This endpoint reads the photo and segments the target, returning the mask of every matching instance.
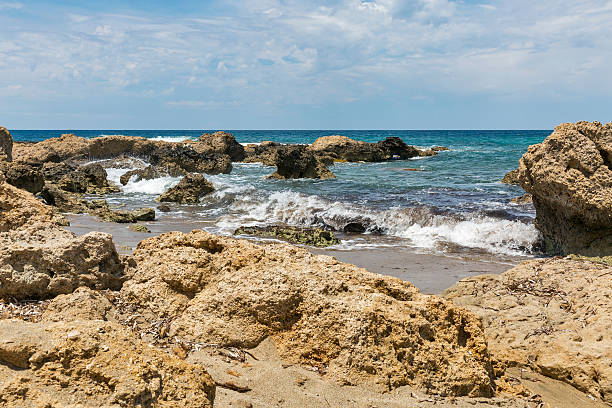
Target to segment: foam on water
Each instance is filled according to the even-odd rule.
[[[149,195],[160,195],[168,189],[176,185],[180,181],[181,177],[171,177],[169,176],[157,178],[149,180],[144,180],[134,181],[134,176],[130,179],[126,185],[122,186],[120,182],[120,177],[127,172],[135,169],[129,169],[107,168],[107,179],[120,187],[123,193],[130,193],[132,194],[137,193]]]

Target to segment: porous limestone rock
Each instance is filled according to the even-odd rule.
[[[12,161],[13,141],[12,137],[7,129],[3,127],[0,127],[0,161]]]
[[[245,147],[245,157],[242,162],[253,163],[259,162],[267,166],[276,166],[277,154],[278,150],[292,145],[281,145],[280,143],[269,141],[264,141],[259,144],[247,144]]]
[[[576,253],[595,256],[612,254],[612,123],[605,125],[595,122],[579,122],[559,125],[541,144],[532,145],[519,161],[519,183],[525,190],[533,195],[533,201],[536,211],[536,226],[542,233],[548,252],[565,254]]]
[[[41,163],[50,162],[61,162],[68,159],[80,159],[84,160],[88,158],[90,140],[85,138],[79,137],[73,134],[64,134],[58,138],[52,138],[36,143],[17,143],[14,147],[13,153],[15,161],[30,162],[28,163],[37,162]]]
[[[245,157],[245,151],[244,146],[237,142],[233,134],[221,131],[219,131],[211,134],[205,133],[200,136],[197,142],[193,143],[193,145],[196,151],[201,152],[224,154],[230,156],[233,161],[242,161]]]
[[[41,191],[44,185],[44,178],[42,173],[38,168],[24,163],[10,162],[0,162],[0,172],[4,174],[8,183],[16,187],[30,192],[35,194]]]
[[[247,348],[255,347],[266,338],[271,337],[284,361],[315,367],[322,374],[343,384],[367,384],[385,392],[404,385],[416,386],[431,393],[446,395],[490,396],[492,392],[492,371],[482,327],[475,315],[436,296],[423,295],[411,284],[396,278],[377,275],[327,256],[316,256],[305,250],[285,244],[257,245],[248,241],[216,236],[196,229],[188,234],[176,232],[165,234],[140,242],[128,262],[130,278],[121,289],[121,299],[139,312],[171,320],[170,335],[186,340]]]
[[[53,217],[53,213],[50,207],[46,206],[39,201],[30,193],[24,190],[15,187],[7,183],[3,175],[0,172],[0,233],[23,227],[26,223],[45,222],[50,221]]]
[[[520,185],[519,176],[519,171],[518,169],[514,169],[505,174],[503,178],[502,177],[501,182],[507,184]]]
[[[493,359],[507,366],[529,367],[547,376],[566,382],[587,393],[608,403],[612,403],[612,288],[612,266],[594,262],[563,259],[531,260],[499,275],[482,275],[462,280],[442,294],[459,306],[468,308],[482,318],[488,345]]]
[[[370,143],[361,141],[357,141],[344,136],[336,135],[319,138],[309,146],[309,150],[313,151],[318,155],[327,155],[337,160],[353,162],[363,161],[370,162],[377,162],[389,160],[394,158],[401,159],[405,159],[422,155],[434,155],[438,152],[431,150],[430,154],[422,154],[423,152],[411,146],[409,146],[398,137],[389,137],[382,141],[375,143]]]
[[[176,186],[172,187],[162,194],[158,199],[161,202],[175,202],[183,204],[189,204],[198,203],[201,198],[214,191],[214,187],[205,177],[200,174],[187,174]]]
[[[92,163],[78,168],[71,173],[67,174],[60,179],[58,183],[58,187],[65,191],[76,193],[84,193],[101,195],[119,191],[118,187],[108,182],[107,177],[107,172],[100,164]]]
[[[142,342],[132,333],[115,323],[100,321],[80,321],[31,323],[18,320],[0,320],[0,405],[7,408],[70,407],[176,407],[193,408],[212,407],[215,393],[215,382],[202,367],[191,364]]]
[[[239,228],[234,231],[234,235],[251,235],[255,236],[281,239],[292,243],[320,247],[325,247],[338,244],[341,242],[332,232],[317,228],[309,228],[295,227],[284,225],[273,225],[269,226],[244,226]]]
[[[285,179],[302,178],[325,179],[331,179],[335,178],[334,174],[328,169],[327,165],[322,162],[313,152],[307,150],[305,146],[296,145],[289,148],[283,148],[278,150],[276,160],[277,171],[268,177],[270,178]]]

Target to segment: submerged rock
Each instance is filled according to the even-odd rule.
[[[200,174],[188,174],[175,186],[169,189],[157,199],[162,202],[174,202],[184,204],[191,204],[198,203],[201,198],[214,191],[214,187],[205,177]]]
[[[522,187],[533,196],[533,201],[536,211],[536,226],[542,233],[548,253],[580,253],[586,255],[612,255],[612,123],[604,126],[597,122],[579,122],[575,124],[568,123],[557,126],[554,132],[540,144],[532,145],[522,157],[519,166],[519,180]]]
[[[306,228],[277,225],[275,226],[259,226],[241,227],[234,231],[234,235],[248,235],[264,237],[276,238],[297,244],[309,245],[319,247],[325,247],[339,244],[340,241],[332,232],[316,228]]]
[[[13,141],[12,137],[7,129],[3,127],[0,127],[0,161],[12,161]]]
[[[130,303],[142,314],[148,313],[171,321],[169,335],[191,341],[246,348],[253,348],[268,337],[273,340],[280,355],[286,362],[316,367],[318,372],[343,384],[368,384],[384,392],[407,384],[440,395],[490,396],[492,392],[492,371],[481,325],[476,316],[438,297],[420,294],[413,285],[395,278],[376,275],[326,256],[316,256],[302,249],[283,244],[256,245],[248,241],[219,237],[197,229],[189,234],[174,232],[141,241],[128,261],[130,278],[121,289],[121,301]]]
[[[277,150],[277,156],[276,161],[277,171],[268,177],[270,178],[285,179],[303,178],[324,179],[331,179],[335,178],[334,174],[330,171],[324,163],[310,151],[307,150],[305,146],[293,146],[290,148],[285,148]]]
[[[139,340],[130,332],[117,324],[98,320],[94,321],[45,322],[33,323],[16,320],[0,320],[0,405],[8,408],[88,406],[107,407],[181,406],[187,408],[212,407],[215,393],[215,384],[209,374],[202,368],[185,362]]]
[[[529,261],[499,275],[483,275],[464,279],[442,294],[459,306],[468,308],[482,318],[488,345],[492,358],[502,365],[528,367],[547,376],[571,384],[578,389],[612,404],[612,319],[612,278],[612,266],[594,262],[559,259]]]

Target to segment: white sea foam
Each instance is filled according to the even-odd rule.
[[[176,143],[183,142],[189,140],[195,140],[197,139],[189,136],[156,136],[158,137],[150,138],[150,140],[161,141]]]
[[[128,171],[133,170],[134,169],[129,169],[107,168],[107,179],[119,186],[124,193],[136,193],[152,195],[157,195],[161,194],[178,183],[182,177],[171,177],[169,176],[146,180],[133,181],[134,177],[133,175],[129,182],[123,187],[120,183],[120,177]]]

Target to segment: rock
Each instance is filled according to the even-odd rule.
[[[278,150],[276,163],[277,171],[268,177],[272,178],[283,179],[303,178],[326,179],[332,179],[336,177],[333,174],[312,152],[307,150],[305,146],[293,146],[291,149],[287,148]]]
[[[151,232],[145,225],[139,224],[133,224],[129,226],[130,231],[145,233],[149,233]]]
[[[42,316],[42,320],[47,321],[63,321],[86,320],[114,320],[112,314],[114,307],[107,297],[103,295],[100,291],[95,291],[87,287],[81,287],[69,294],[65,294],[57,296],[49,303]]]
[[[573,253],[596,256],[612,254],[612,123],[603,126],[599,123],[578,122],[559,125],[541,144],[530,146],[528,150],[522,157],[519,164],[519,180],[522,187],[533,196],[533,201],[536,211],[535,224],[543,236],[547,252],[564,254]]]
[[[199,152],[222,154],[230,156],[232,161],[242,161],[246,156],[244,147],[236,141],[233,134],[221,131],[219,131],[212,134],[205,133],[201,135],[197,142],[193,144],[194,148]]]
[[[189,204],[198,203],[202,197],[214,191],[213,185],[209,182],[200,174],[188,174],[175,186],[163,193],[158,199],[160,202],[175,202],[183,204]]]
[[[149,180],[162,177],[167,175],[167,173],[163,172],[156,168],[152,166],[148,166],[143,169],[137,169],[128,171],[120,177],[120,183],[125,186],[134,176],[134,181]]]
[[[343,232],[348,233],[358,233],[362,234],[366,232],[367,228],[366,227],[363,223],[359,222],[353,222],[346,224],[343,228]]]
[[[174,232],[141,241],[128,261],[130,278],[121,289],[121,300],[133,305],[141,315],[151,314],[171,321],[169,335],[185,340],[251,349],[268,337],[273,340],[280,355],[286,362],[315,367],[318,372],[343,384],[367,384],[379,390],[389,391],[406,384],[443,395],[491,396],[492,392],[492,370],[481,324],[476,316],[438,297],[420,294],[413,285],[395,278],[377,275],[326,256],[316,256],[305,250],[284,244],[257,245],[247,241],[215,236],[197,229],[189,234]]]
[[[319,155],[327,155],[337,160],[353,162],[365,161],[366,162],[378,162],[394,159],[405,159],[421,155],[421,151],[411,146],[406,145],[399,137],[389,137],[382,141],[375,143],[370,143],[354,140],[344,136],[335,135],[318,138],[308,149]]]
[[[88,160],[90,139],[75,136],[74,134],[65,134],[58,138],[51,138],[38,143],[28,144],[16,144],[14,147],[14,157],[15,161],[46,163],[47,162],[61,162],[69,159]]]
[[[278,238],[292,243],[320,247],[325,247],[339,244],[340,240],[331,232],[316,228],[306,228],[278,225],[274,226],[261,226],[241,227],[234,231],[234,235],[249,235],[263,237]]]
[[[137,221],[154,221],[155,219],[155,209],[153,208],[142,208],[132,211],[132,213]]]
[[[80,196],[60,189],[56,184],[46,183],[43,187],[40,194],[47,204],[51,205],[57,208],[58,211],[65,213],[81,213],[88,212],[89,207],[87,201],[81,198]]]
[[[3,127],[0,127],[0,161],[12,161],[13,141],[12,137],[7,129]]]
[[[110,184],[107,179],[107,174],[105,170],[101,165],[95,163],[80,167],[73,172],[64,176],[59,180],[58,185],[59,188],[65,191],[76,193],[84,193],[101,195],[119,191],[119,189],[115,186]]]
[[[530,204],[534,203],[533,202],[533,198],[531,194],[527,193],[519,197],[513,198],[509,201],[512,203],[523,205]]]
[[[529,367],[547,376],[570,384],[584,392],[612,404],[612,320],[608,317],[612,316],[612,266],[593,262],[562,259],[531,260],[499,275],[484,275],[464,279],[442,294],[459,306],[468,308],[482,318],[488,345],[493,359],[506,366]]]
[[[501,182],[506,184],[519,185],[520,185],[519,178],[519,171],[518,169],[514,169],[506,174],[502,179]]]
[[[8,184],[1,172],[0,175],[0,233],[9,231],[19,229],[31,223],[46,222],[52,222],[54,217],[52,209],[38,201],[31,193]]]
[[[149,346],[135,337],[132,333],[115,323],[100,321],[83,321],[30,323],[17,320],[2,320],[0,324],[0,405],[7,408],[88,406],[107,407],[181,406],[186,408],[212,407],[215,388],[214,381],[203,368],[185,362],[163,351]]]
[[[47,182],[52,182],[56,183],[62,178],[67,175],[71,174],[79,168],[78,164],[67,161],[58,163],[52,162],[47,162],[43,163],[41,170],[43,174],[44,178]]]
[[[223,173],[228,174],[232,171],[231,159],[228,155],[199,153],[190,145],[177,143],[169,143],[160,146],[148,156],[151,164],[163,169],[170,174],[178,168],[187,173],[198,172],[196,173],[217,174]]]
[[[8,183],[16,187],[30,192],[31,193],[35,194],[41,191],[44,185],[44,179],[41,171],[34,167],[26,164],[20,163],[0,162],[0,172],[4,172],[4,174]]]
[[[162,205],[157,206],[157,210],[158,210],[165,213],[172,211],[171,210],[170,206],[169,206],[165,204],[160,204]]]
[[[245,157],[242,161],[252,163],[259,162],[268,166],[276,166],[277,158],[277,151],[284,146],[276,142],[268,141],[264,141],[258,145],[250,144],[245,147]]]

